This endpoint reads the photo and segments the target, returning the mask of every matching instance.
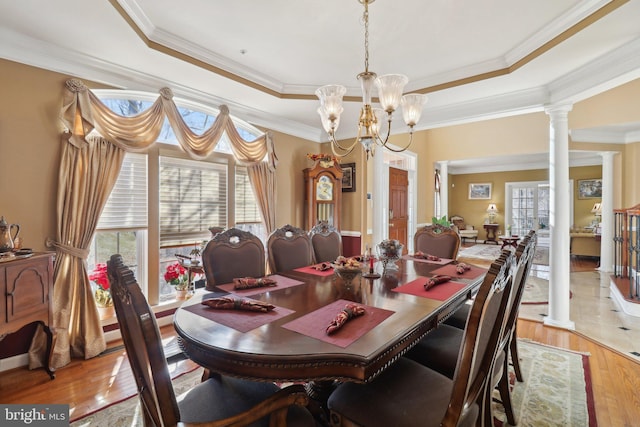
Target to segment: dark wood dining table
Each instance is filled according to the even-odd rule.
[[[477,277],[462,279],[452,277],[461,287],[443,301],[398,291],[402,285],[429,277],[444,265],[402,258],[397,262],[398,270],[387,270],[379,279],[368,279],[358,276],[350,284],[331,272],[320,275],[298,270],[277,274],[283,280],[296,281],[300,284],[279,289],[259,290],[249,298],[270,303],[286,315],[249,330],[239,330],[208,318],[202,310],[202,300],[224,294],[200,289],[175,312],[174,323],[180,345],[189,358],[213,372],[255,380],[281,382],[297,381],[315,385],[335,381],[369,382],[393,363],[477,291],[486,270],[473,267]],[[352,301],[364,306],[366,310],[384,313],[384,319],[348,345],[342,346],[289,329],[288,325],[319,311],[337,301]],[[310,325],[323,333],[327,323]],[[347,327],[355,328],[359,318],[348,321]]]

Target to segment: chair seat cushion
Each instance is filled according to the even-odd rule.
[[[209,379],[192,388],[183,394],[177,397],[182,422],[202,422],[213,421],[236,415],[251,408],[260,403],[279,390],[275,384],[266,382],[256,382],[227,377]],[[306,409],[298,406],[293,406],[288,409],[287,420],[287,426],[314,426],[314,419]],[[269,417],[265,417],[250,426],[269,427]]]
[[[458,328],[444,324],[440,324],[437,328],[416,344],[405,356],[444,375],[449,378],[453,378],[462,342],[464,335],[464,331]]]
[[[444,321],[444,324],[455,327],[462,330],[466,327],[466,323],[469,316],[469,313],[472,305],[467,303],[463,305]]]
[[[439,426],[447,410],[451,397],[453,382],[448,378],[409,359],[401,358],[369,384],[346,383],[339,385],[329,398],[328,403],[332,418],[337,416],[349,419],[359,425],[370,427],[387,427],[392,426],[419,427]],[[463,414],[463,420],[457,425],[466,426],[473,426],[478,413],[478,405],[474,405]]]

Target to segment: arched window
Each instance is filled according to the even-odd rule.
[[[212,154],[203,160],[193,160],[181,149],[170,125],[166,119],[156,144],[145,153],[127,153],[116,184],[104,209],[95,233],[88,262],[88,269],[90,273],[96,264],[105,262],[112,253],[120,253],[127,264],[133,268],[139,283],[147,285],[145,291],[151,304],[174,300],[174,289],[163,280],[166,268],[177,261],[175,254],[188,255],[194,247],[199,247],[211,237],[210,227],[238,227],[252,232],[264,240],[266,234],[245,166],[236,165],[227,135],[223,135]],[[133,116],[149,108],[158,95],[129,91],[93,90],[103,103],[114,112],[123,116]],[[191,102],[175,100],[183,119],[195,133],[200,134],[210,127],[219,113],[217,109]],[[244,139],[251,140],[263,134],[258,129],[234,117],[234,125]],[[147,260],[156,258],[157,253],[158,265],[150,265]]]

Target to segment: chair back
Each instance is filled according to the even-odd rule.
[[[508,304],[507,311],[507,317],[505,327],[504,336],[507,337],[511,335],[515,326],[521,301],[524,291],[526,282],[532,266],[537,243],[537,236],[534,230],[531,230],[522,240],[518,246],[515,253],[517,261],[516,269],[513,278],[513,285],[512,296]]]
[[[202,255],[203,266],[206,278],[206,290],[214,290],[214,286],[233,282],[233,278],[246,277],[263,277],[265,273],[265,250],[262,241],[256,236],[249,232],[235,228],[231,228],[215,235],[206,245]]]
[[[267,242],[267,250],[269,267],[271,273],[286,271],[314,264],[315,260],[311,240],[305,231],[287,224],[271,233]]]
[[[342,255],[342,245],[341,234],[334,227],[323,221],[321,221],[308,232],[313,248],[316,263],[335,261],[338,256]]]
[[[445,226],[438,224],[433,224],[419,229],[414,235],[414,250],[444,258],[453,259],[457,258],[461,240],[460,236],[454,228]]]
[[[126,351],[136,382],[146,425],[160,426],[165,425],[176,425],[180,418],[180,415],[168,367],[163,350],[161,336],[155,316],[134,276],[133,272],[124,264],[121,255],[112,255],[108,263],[108,275],[116,314]]]
[[[499,340],[503,332],[505,321],[505,311],[510,297],[512,286],[512,276],[515,264],[514,255],[506,249],[497,260],[493,262],[480,287],[470,311],[469,319],[465,330],[453,380],[453,389],[449,406],[441,425],[457,425],[459,420],[465,409],[477,402],[483,408],[483,400],[486,396],[485,387],[490,378]]]

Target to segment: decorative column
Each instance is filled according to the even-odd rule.
[[[444,161],[440,163],[440,217],[444,216],[449,217],[448,208],[448,194],[449,190],[448,177],[448,162]]]
[[[602,224],[601,235],[601,242],[600,265],[599,270],[603,272],[613,272],[613,260],[614,216],[613,212],[614,172],[614,165],[613,161],[616,153],[612,152],[601,153],[603,159],[602,172],[602,181],[601,220]]]
[[[572,105],[559,105],[546,107],[545,111],[550,117],[550,139],[549,149],[550,153],[549,166],[550,208],[550,246],[549,267],[550,271],[549,284],[549,314],[544,319],[544,324],[574,330],[576,325],[570,319],[570,238],[569,233],[571,221],[570,216],[569,159],[569,145],[568,112],[572,109]]]
[[[369,160],[373,167],[372,209],[372,226],[373,230],[372,241],[373,247],[385,239],[388,234],[388,228],[387,224],[388,218],[388,204],[385,196],[388,192],[388,185],[385,181],[385,173],[384,154],[381,149]]]

